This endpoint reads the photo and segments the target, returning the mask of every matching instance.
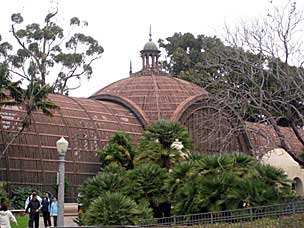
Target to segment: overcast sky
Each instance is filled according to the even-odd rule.
[[[63,25],[69,23],[69,19],[74,16],[78,17],[82,20],[88,21],[89,25],[85,32],[98,40],[105,50],[100,60],[96,61],[93,67],[93,78],[89,81],[83,80],[81,88],[70,93],[70,95],[82,97],[89,96],[99,89],[117,80],[128,77],[130,59],[132,60],[133,66],[133,72],[141,69],[141,60],[139,57],[139,52],[148,40],[149,29],[149,25],[152,24],[152,38],[156,43],[159,38],[164,39],[169,36],[171,36],[176,32],[211,35],[221,35],[225,23],[232,25],[240,22],[240,20],[252,20],[253,18],[265,16],[269,7],[269,0],[152,0],[85,0],[58,0],[59,13],[57,19],[57,23]],[[48,0],[5,0],[1,2],[0,19],[0,33],[5,40],[11,41],[13,36],[8,32],[11,26],[10,17],[12,13],[21,12],[25,19],[25,23],[42,22],[48,10],[56,4],[52,3]],[[272,0],[276,4],[283,4],[287,0]]]

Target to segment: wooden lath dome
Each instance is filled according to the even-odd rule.
[[[91,98],[102,100],[106,96],[119,96],[132,101],[144,112],[150,122],[154,122],[161,119],[171,119],[174,113],[180,104],[189,98],[199,95],[208,95],[207,91],[200,87],[189,82],[170,76],[152,75],[148,76],[142,75],[138,75],[117,81],[95,93]]]
[[[69,142],[69,148],[66,157],[66,176],[69,183],[68,196],[68,201],[74,201],[77,194],[77,187],[87,178],[94,175],[99,171],[100,165],[98,155],[98,150],[104,147],[114,132],[121,131],[128,132],[136,143],[142,134],[143,130],[143,124],[133,112],[123,106],[113,103],[105,101],[99,101],[82,98],[76,98],[59,95],[50,95],[49,97],[60,109],[56,110],[53,116],[49,117],[39,112],[33,113],[32,123],[15,141],[10,147],[4,159],[0,159],[0,181],[9,181],[11,188],[19,186],[32,186],[42,191],[53,191],[56,184],[57,171],[58,167],[58,154],[56,148],[56,141],[63,135]],[[24,110],[20,107],[6,107],[0,110],[0,151],[2,151],[11,135],[15,133],[20,125]]]

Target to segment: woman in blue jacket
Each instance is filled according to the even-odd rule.
[[[50,213],[50,216],[53,217],[53,222],[55,228],[57,225],[58,208],[57,198],[54,196],[52,201]]]

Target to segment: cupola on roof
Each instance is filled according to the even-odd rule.
[[[149,41],[145,44],[143,50],[148,51],[158,51],[157,45],[152,41],[151,24],[150,26]]]
[[[157,50],[158,52],[158,49],[156,45],[153,41],[148,41],[150,42],[147,42],[144,46],[143,50]]]
[[[182,110],[182,106],[191,101],[199,96],[203,96],[209,94],[206,90],[194,84],[184,80],[179,79],[161,70],[158,61],[160,56],[160,52],[157,47],[152,41],[151,34],[151,28],[150,26],[149,42],[145,44],[144,49],[140,51],[143,64],[142,70],[134,73],[130,69],[130,77],[115,82],[93,94],[90,98],[101,100],[108,100],[135,106],[142,117],[148,122],[152,123],[161,119],[173,119]]]

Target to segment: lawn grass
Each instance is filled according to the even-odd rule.
[[[26,216],[16,216],[17,221],[19,225],[20,226],[16,226],[15,223],[11,222],[11,227],[14,228],[27,228],[28,226],[28,222],[29,218],[26,214]]]

